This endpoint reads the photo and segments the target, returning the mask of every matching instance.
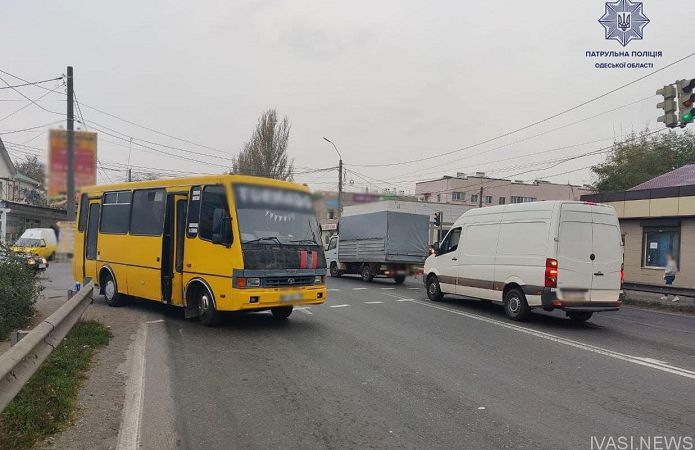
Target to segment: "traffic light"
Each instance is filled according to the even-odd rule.
[[[666,127],[673,128],[678,126],[678,117],[676,114],[676,103],[677,89],[670,85],[666,85],[661,89],[657,90],[656,94],[664,97],[664,101],[657,104],[657,108],[663,110],[664,114],[657,119],[658,122],[663,122]]]
[[[440,212],[438,212],[434,214],[434,224],[436,227],[440,227],[442,223],[442,213]]]
[[[692,123],[695,117],[695,91],[695,79],[691,79],[687,80],[681,80],[677,82],[678,104],[679,113],[678,115],[681,122],[681,127],[685,127],[687,124]]]

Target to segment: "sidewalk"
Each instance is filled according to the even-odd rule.
[[[682,295],[678,295],[679,301],[673,302],[674,295],[668,295],[667,299],[662,299],[664,294],[632,290],[624,289],[625,297],[625,304],[640,307],[655,308],[680,312],[686,312],[695,313],[695,297]]]

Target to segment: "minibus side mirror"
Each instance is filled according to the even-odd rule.
[[[216,209],[213,215],[213,231],[212,240],[213,244],[223,245],[228,248],[232,245],[232,236],[231,217],[228,216],[224,210]]]

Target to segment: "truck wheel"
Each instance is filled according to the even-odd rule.
[[[441,290],[437,277],[434,274],[427,279],[427,285],[426,283],[428,299],[438,302],[442,300],[444,296]]]
[[[371,271],[370,265],[364,264],[361,270],[361,274],[362,280],[366,282],[370,282],[373,280],[374,276]]]
[[[124,295],[119,293],[117,287],[116,283],[114,279],[110,273],[106,273],[102,281],[103,291],[106,303],[112,307],[118,307],[126,305],[129,302],[130,298]]]
[[[293,306],[290,306],[286,307],[279,307],[271,308],[271,312],[273,316],[276,320],[286,320],[292,314],[293,310]]]
[[[398,275],[394,277],[394,280],[396,284],[402,284],[405,282],[406,278],[406,276],[404,275]]]
[[[217,326],[221,320],[221,315],[219,311],[217,311],[211,295],[206,289],[201,289],[197,299],[198,316],[199,320],[203,325],[212,327],[213,326]]]
[[[566,313],[571,321],[579,323],[587,321],[592,317],[593,313],[594,312],[580,311],[571,311],[573,312],[568,312]]]
[[[504,295],[504,306],[506,315],[511,319],[517,321],[523,321],[527,319],[530,313],[530,309],[527,303],[525,296],[521,290],[517,289],[511,289]]]
[[[332,262],[330,266],[330,273],[331,277],[339,278],[341,277],[341,273],[338,268],[338,266],[336,262]]]

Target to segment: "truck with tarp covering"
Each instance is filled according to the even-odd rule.
[[[331,275],[337,277],[347,274],[359,274],[364,281],[370,281],[375,277],[393,278],[399,284],[404,282],[407,276],[417,274],[423,265],[428,253],[429,216],[417,214],[389,211],[381,211],[343,217],[339,222],[338,235],[331,238],[326,255]]]

